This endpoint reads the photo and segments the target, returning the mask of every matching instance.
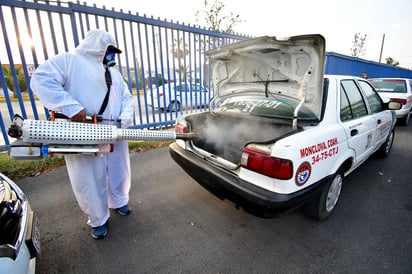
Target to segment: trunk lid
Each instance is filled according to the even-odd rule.
[[[311,111],[319,120],[321,116],[325,51],[325,40],[320,34],[296,36],[283,39],[266,36],[250,39],[224,46],[205,52],[211,63],[215,96],[211,104],[217,105],[230,97],[245,95],[272,97],[277,97],[283,100],[291,99],[300,102],[296,108],[295,115],[303,105]]]

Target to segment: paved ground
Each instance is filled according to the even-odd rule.
[[[94,241],[86,224],[86,217],[79,209],[72,193],[65,168],[61,168],[39,176],[22,179],[17,182],[26,193],[41,222],[42,253],[37,262],[37,273],[350,273],[412,273],[412,186],[411,182],[412,148],[412,126],[399,128],[390,158],[384,160],[372,158],[346,179],[338,208],[332,217],[323,223],[310,219],[300,210],[277,219],[261,219],[236,209],[232,203],[219,200],[203,189],[189,177],[173,162],[166,148],[131,154],[133,174],[131,197],[132,215],[125,217],[113,213],[109,223],[109,234],[104,240]]]

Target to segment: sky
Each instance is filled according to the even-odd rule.
[[[389,56],[399,62],[401,67],[412,69],[412,0],[288,0],[284,1],[270,0],[254,0],[250,1],[228,0],[220,0],[224,5],[222,15],[238,14],[241,22],[234,27],[235,32],[256,37],[266,35],[280,38],[305,34],[322,34],[326,40],[326,50],[342,54],[349,55],[355,34],[366,35],[365,54],[359,57],[368,60],[379,61],[383,44],[381,63]],[[201,19],[204,8],[204,0],[116,0],[86,0],[87,5],[91,6],[95,3],[100,9],[103,5],[108,9],[113,8],[117,11],[136,13],[142,16],[164,19],[170,21],[205,27],[204,21],[196,21],[195,11],[200,11]],[[208,0],[210,4],[215,0]]]

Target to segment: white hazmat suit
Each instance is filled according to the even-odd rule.
[[[72,117],[83,110],[89,115],[98,114],[108,89],[105,80],[105,68],[102,61],[109,46],[118,47],[112,35],[103,30],[90,30],[86,37],[76,48],[73,52],[66,52],[51,58],[36,69],[31,79],[31,88],[46,108]],[[81,209],[89,216],[88,223],[91,227],[97,227],[106,223],[110,215],[109,208],[119,208],[129,203],[130,180],[130,159],[127,141],[120,141],[114,145],[114,152],[98,156],[87,154],[79,154],[65,155],[65,160],[73,191]],[[122,76],[118,70],[111,67],[110,71],[112,80],[108,104],[102,115],[104,119],[116,120],[121,118],[121,127],[131,126],[133,119],[133,98]]]

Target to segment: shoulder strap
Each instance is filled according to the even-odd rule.
[[[102,115],[105,110],[106,109],[109,97],[110,88],[112,84],[112,80],[110,72],[108,68],[106,68],[105,75],[105,79],[107,87],[107,92],[101,107],[98,114],[101,115]]]

